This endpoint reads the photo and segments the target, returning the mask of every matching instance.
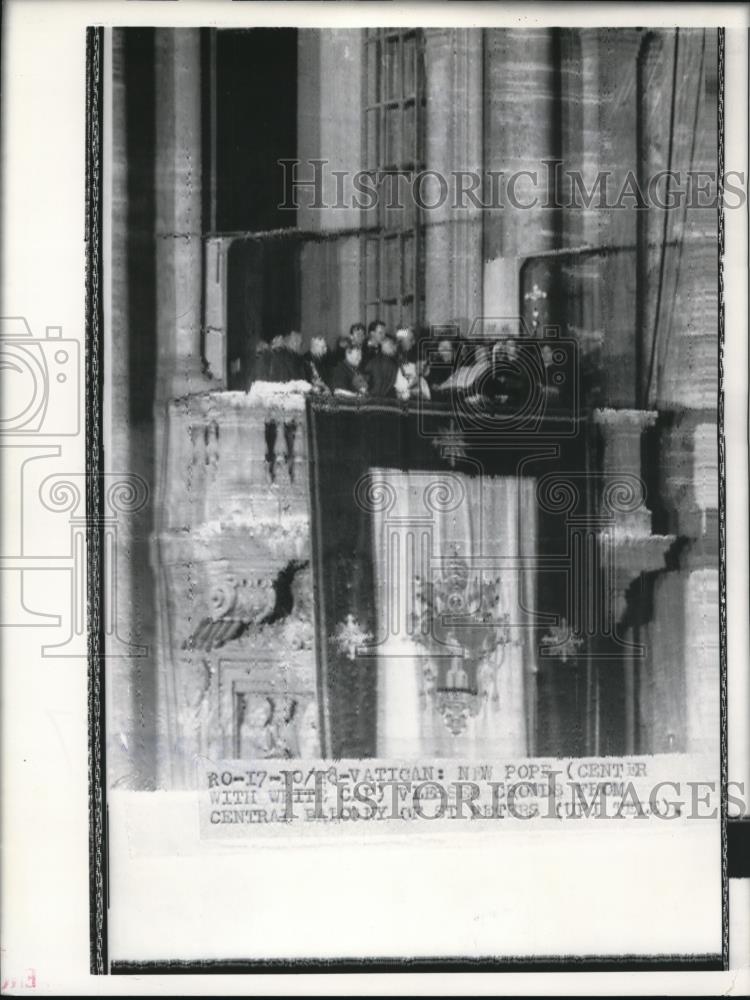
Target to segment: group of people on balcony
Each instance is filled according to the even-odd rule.
[[[304,381],[310,383],[314,392],[342,397],[355,397],[367,395],[379,398],[406,399],[418,396],[430,398],[428,383],[421,375],[414,331],[409,327],[402,327],[393,334],[388,333],[382,320],[374,320],[367,328],[361,323],[353,323],[348,334],[340,337],[332,351],[324,337],[313,337],[308,352],[302,353],[302,336],[297,330],[275,338],[270,345],[263,343],[258,348],[255,369],[255,379],[276,382]]]
[[[537,389],[544,396],[546,405],[553,408],[571,383],[562,376],[550,344],[536,342],[534,359],[522,355],[525,343],[507,333],[498,340],[472,343],[453,337],[434,338],[427,349],[419,351],[414,330],[405,326],[390,334],[383,321],[376,319],[368,325],[353,323],[348,333],[339,338],[334,349],[330,349],[325,337],[313,337],[308,351],[303,353],[303,337],[297,330],[277,337],[269,344],[264,342],[258,348],[253,380],[282,383],[301,381],[310,384],[313,392],[342,398],[415,399],[457,402],[488,409],[502,410],[518,408]]]

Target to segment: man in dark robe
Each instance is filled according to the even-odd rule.
[[[346,350],[344,359],[333,369],[330,386],[335,396],[354,397],[367,393],[367,385],[366,380],[360,369],[362,354],[361,348],[351,343]]]
[[[363,346],[363,362],[366,366],[370,359],[377,355],[380,351],[381,347],[386,335],[386,327],[382,320],[376,318],[368,326],[366,343]]]
[[[453,340],[449,338],[442,338],[437,345],[437,351],[430,354],[430,365],[426,376],[428,385],[433,398],[440,400],[445,400],[449,398],[449,391],[441,388],[453,373],[455,365],[455,345]]]
[[[334,347],[332,353],[330,364],[331,374],[333,369],[337,365],[343,360],[347,349],[353,342],[351,338],[348,334],[342,334],[337,339]]]
[[[265,380],[272,382],[284,382],[289,380],[288,375],[288,353],[285,348],[285,337],[282,335],[277,335],[272,339],[265,373]]]
[[[259,381],[268,381],[271,357],[270,346],[267,341],[261,340],[258,344],[255,351],[254,363],[252,369],[250,382]]]
[[[522,408],[527,401],[529,392],[528,371],[519,357],[519,345],[515,338],[509,337],[497,343],[493,351],[491,390],[488,385],[489,394],[494,411],[512,414]]]
[[[366,338],[366,329],[363,323],[356,322],[351,325],[347,339],[363,350]]]
[[[287,335],[275,337],[271,344],[270,361],[268,368],[267,380],[277,383],[286,383],[292,381],[306,381],[305,365],[301,354],[302,336],[299,332],[292,330]],[[267,468],[270,481],[274,482],[276,478],[276,444],[278,429],[277,420],[269,419],[265,423],[266,457]],[[297,422],[293,418],[284,421],[283,428],[286,447],[286,463],[291,481],[294,477],[294,456]]]
[[[284,338],[283,348],[284,354],[284,372],[286,376],[285,381],[307,381],[305,366],[302,354],[302,334],[298,331],[292,329]]]
[[[379,398],[395,398],[395,385],[399,367],[396,342],[392,337],[386,336],[382,342],[380,350],[367,361],[364,367],[364,372],[368,382],[368,389],[371,396]]]

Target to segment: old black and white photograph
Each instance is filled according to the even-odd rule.
[[[747,214],[744,163],[728,160],[726,138],[738,109],[726,104],[726,68],[741,34],[701,6],[674,17],[659,3],[619,15],[566,16],[565,5],[539,5],[540,16],[433,9],[422,18],[405,4],[340,16],[326,4],[266,17],[263,4],[234,4],[227,16],[177,13],[174,20],[150,11],[86,29],[86,345],[80,393],[85,395],[85,477],[31,465],[25,475],[71,548],[71,626],[41,656],[87,658],[88,685],[91,972],[120,974],[126,989],[141,975],[270,971],[722,971],[728,964],[727,799],[746,812],[727,766],[727,547],[726,493],[725,390],[746,362],[725,347],[726,247],[726,218]],[[67,380],[68,328],[30,325],[21,312],[2,321],[13,372],[25,365]],[[55,433],[28,421],[34,400],[7,424],[10,433]]]
[[[705,28],[385,28],[123,29],[112,32],[112,297],[109,393],[112,460],[129,470],[131,514],[118,520],[115,623],[107,725],[107,779],[112,790],[196,790],[202,837],[252,840],[310,830],[375,837],[428,827],[502,829],[504,819],[573,818],[581,808],[621,819],[642,811],[682,819],[687,807],[656,782],[718,778],[720,739],[718,402],[719,292],[719,183],[719,31]]]
[[[718,768],[719,735],[717,92],[718,32],[704,29],[285,29],[126,29],[113,34],[113,299],[111,381],[112,450],[133,474],[134,508],[118,547],[116,632],[107,638],[130,653],[114,665],[108,763],[111,784],[136,788],[195,787],[209,761],[391,758],[405,760],[703,754]]]

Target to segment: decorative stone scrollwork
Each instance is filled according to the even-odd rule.
[[[276,600],[274,581],[267,576],[250,580],[230,576],[213,587],[209,600],[211,609],[208,617],[203,618],[197,628],[184,644],[184,648],[208,651],[222,646],[241,635],[250,625],[258,625],[274,611]]]
[[[210,597],[212,608],[211,616],[215,620],[232,615],[247,624],[259,621],[273,611],[275,603],[275,591],[272,579],[260,577],[250,581],[231,576],[213,588]]]
[[[215,622],[223,618],[229,616],[236,606],[237,598],[238,580],[234,577],[230,577],[218,584],[213,588],[209,599],[211,607],[211,617]]]
[[[277,608],[276,581],[269,576],[249,579],[231,575],[216,583],[209,594],[210,612],[182,644],[183,649],[207,652],[220,648],[232,641],[242,639],[251,631],[254,646],[260,651],[284,656],[290,653],[313,648],[314,634],[312,575],[308,566],[296,570],[291,583],[292,607],[285,616],[274,619]]]

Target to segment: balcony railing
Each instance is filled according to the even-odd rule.
[[[213,524],[218,527],[242,519],[266,523],[307,515],[307,460],[304,395],[278,392],[274,400],[239,391],[217,391],[176,399],[170,404],[167,423],[166,470],[167,496],[163,505],[163,532],[190,531],[199,528],[206,534]]]

